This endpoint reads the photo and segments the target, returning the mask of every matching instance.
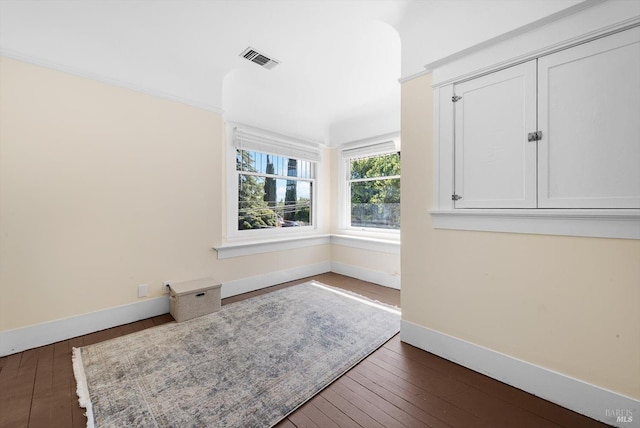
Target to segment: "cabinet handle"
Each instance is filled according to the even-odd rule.
[[[542,139],[542,132],[540,131],[535,131],[537,132],[532,132],[528,133],[528,141],[530,142],[534,141],[538,141]]]

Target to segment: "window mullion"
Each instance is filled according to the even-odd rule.
[[[248,175],[260,177],[269,178],[288,180],[315,181],[315,178],[308,178],[293,176],[286,176],[269,174],[257,172],[247,171],[243,171],[237,170],[236,173],[243,175]]]
[[[351,183],[364,182],[371,181],[390,180],[395,179],[399,179],[402,177],[399,175],[396,175],[392,176],[385,176],[371,177],[356,179],[348,179],[348,182]]]

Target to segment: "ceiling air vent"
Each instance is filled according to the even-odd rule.
[[[268,69],[272,69],[279,64],[279,61],[272,59],[250,47],[249,47],[240,54],[240,55],[248,60]]]

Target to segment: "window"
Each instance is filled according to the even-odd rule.
[[[314,231],[316,227],[317,167],[321,159],[319,146],[313,144],[250,127],[230,124],[230,150],[228,154],[228,183],[235,183],[229,186],[227,198],[227,238],[250,238],[267,238],[281,234]]]
[[[380,231],[400,231],[400,184],[401,170],[400,153],[394,140],[389,142],[381,143],[342,150],[342,156],[346,179],[342,195],[343,207],[343,218],[341,222],[342,229]]]
[[[312,208],[314,173],[314,166],[312,162],[254,151],[236,149],[236,169],[238,177],[238,230],[262,229],[280,227],[294,227],[309,226],[313,224]]]
[[[362,158],[350,159],[349,164],[350,175],[348,181],[350,208],[350,227],[380,228],[385,229],[400,229],[400,153],[395,153]]]

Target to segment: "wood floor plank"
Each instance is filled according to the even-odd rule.
[[[97,343],[101,342],[103,338],[102,334],[99,330],[98,332],[91,333],[83,337],[84,346],[88,346]]]
[[[385,345],[385,349],[394,351],[406,359],[414,361],[419,364],[441,373],[445,376],[464,382],[468,385],[473,386],[479,389],[487,388],[484,392],[491,393],[493,389],[500,388],[500,386],[481,374],[437,356],[397,340],[398,341],[390,341]]]
[[[71,388],[72,381],[68,379],[64,382],[58,382],[54,387],[54,391],[51,404],[51,420],[60,426],[71,427],[73,424],[72,405],[74,396],[71,393]]]
[[[68,341],[55,343],[54,352],[53,375],[52,386],[53,390],[51,416],[51,420],[62,426],[68,427],[72,426],[72,413],[71,406],[73,398],[70,391],[70,384],[73,378],[73,374],[71,354],[71,348]]]
[[[559,428],[560,425],[514,406],[505,405],[504,401],[479,391],[469,390],[446,399],[463,408],[485,421],[490,422],[493,427],[498,428],[509,428],[515,425],[522,428]]]
[[[134,333],[138,331],[141,331],[147,328],[143,322],[141,321],[131,323],[121,326],[121,330],[123,334],[123,335],[128,334]]]
[[[397,391],[393,387],[389,388],[388,385],[383,385],[363,375],[357,366],[345,375],[375,393],[414,418],[420,421],[430,428],[446,428],[452,426],[445,422],[426,412],[411,402],[417,398]]]
[[[70,350],[72,350],[74,348],[78,348],[84,346],[84,343],[83,336],[78,337],[74,338],[68,340]]]
[[[100,341],[104,341],[119,337],[123,335],[123,333],[120,326],[116,326],[118,327],[113,327],[102,331],[102,340]],[[148,320],[151,324],[151,326],[155,326],[155,325],[152,319],[148,319]]]
[[[287,418],[275,425],[275,428],[297,428],[295,424],[294,424]]]
[[[346,400],[335,391],[336,387],[332,385],[319,394],[342,412],[362,427],[379,428],[384,428],[384,426],[372,417],[352,403],[350,401]]]
[[[26,372],[34,371],[37,367],[38,357],[40,352],[40,348],[34,348],[36,349],[31,349],[23,352],[18,369],[17,374],[20,375]]]
[[[0,380],[7,379],[16,375],[19,368],[23,353],[16,353],[6,357],[5,363],[0,374]]]
[[[395,306],[400,306],[400,296],[398,290],[393,289],[386,287],[380,287],[368,282],[357,280],[333,273],[328,273],[312,277],[316,280],[327,284],[346,289],[353,292],[381,302]]]
[[[468,385],[447,377],[438,372],[417,364],[410,360],[399,358],[393,358],[386,349],[380,349],[372,355],[369,361],[405,380],[423,389],[439,396],[444,397],[458,393],[467,389]]]
[[[322,428],[340,428],[336,423],[323,413],[313,404],[313,400],[306,403],[298,409],[295,413],[302,413],[318,426]]]
[[[491,427],[487,424],[483,424],[481,420],[466,410],[450,403],[442,398],[423,389],[398,376],[383,369],[366,359],[362,364],[356,367],[356,370],[371,380],[376,381],[405,399],[410,400],[417,407],[441,421],[445,421],[450,426],[464,428],[470,426],[482,426]]]
[[[53,369],[55,345],[49,345],[41,348],[38,357],[36,376],[34,385],[29,424],[30,428],[48,427],[52,425],[53,377]]]
[[[488,377],[435,355],[424,351],[402,342],[396,337],[384,345],[385,349],[395,352],[404,358],[411,359],[417,363],[438,371],[444,375],[473,387],[485,393],[499,398],[513,405],[547,418],[550,418],[560,425],[566,428],[590,428],[605,427],[606,425],[599,422],[523,391]]]
[[[28,425],[30,411],[33,392],[33,386],[35,378],[35,369],[31,372],[26,372],[8,379],[3,380],[0,384],[0,427],[27,427]]]
[[[62,341],[54,344],[53,379],[53,384],[64,383],[70,379],[73,375],[72,362],[72,355],[69,341]]]
[[[315,396],[312,401],[315,406],[323,413],[327,416],[335,423],[341,427],[346,428],[359,428],[360,426],[352,419],[337,408],[331,403],[324,398],[321,394]]]
[[[414,417],[386,399],[386,394],[378,395],[376,392],[366,388],[362,385],[354,380],[348,375],[341,377],[340,379],[340,383],[348,388],[360,397],[367,401],[377,408],[383,411],[404,426],[411,428],[417,428],[426,427],[427,424]]]
[[[169,322],[173,322],[174,318],[169,314],[164,314],[152,318],[152,320],[155,326],[164,324]]]
[[[382,409],[376,406],[359,395],[347,387],[341,377],[327,389],[334,391],[340,398],[340,400],[346,401],[365,414],[371,417],[376,422],[383,427],[397,426],[402,425],[401,422],[391,416]],[[355,417],[356,422],[360,423]]]
[[[314,422],[303,412],[296,412],[288,417],[294,425],[299,428],[323,428]]]
[[[28,426],[37,367],[39,348],[28,350],[18,354],[13,354],[17,357],[12,358],[11,364],[4,376],[0,381],[0,426],[3,426],[2,420],[6,420],[6,426]]]
[[[146,319],[141,321],[145,328],[150,328],[156,325],[154,323],[151,319]]]

